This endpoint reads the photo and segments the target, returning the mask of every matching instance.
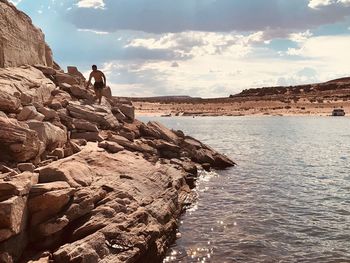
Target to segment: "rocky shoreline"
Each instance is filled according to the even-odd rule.
[[[107,88],[101,106],[95,103],[92,91],[84,88],[85,80],[75,67],[69,67],[69,73],[43,66],[22,66],[14,68],[0,69],[0,162],[0,262],[95,262],[156,262],[161,260],[167,248],[174,240],[178,218],[193,198],[192,192],[199,169],[224,168],[235,165],[231,160],[195,139],[177,131],[170,130],[156,122],[142,123],[134,118],[134,109],[130,102],[112,97]]]

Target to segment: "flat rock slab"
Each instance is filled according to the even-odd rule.
[[[157,242],[159,251],[154,253],[162,253],[163,246],[168,242],[163,234],[172,232],[175,228],[177,216],[181,213],[183,201],[186,195],[178,193],[189,193],[189,189],[185,182],[185,175],[178,170],[166,165],[161,166],[152,164],[130,152],[126,151],[113,154],[103,151],[99,151],[90,142],[75,158],[89,159],[89,165],[96,173],[95,179],[90,187],[101,188],[107,191],[106,197],[100,201],[98,206],[92,209],[92,216],[72,233],[73,242],[60,247],[53,255],[54,260],[61,262],[68,262],[77,256],[84,260],[91,259],[93,263],[104,260],[108,262],[120,262],[141,259],[143,253],[138,248],[142,247],[142,251],[146,251],[150,245]],[[128,243],[131,249],[126,249],[124,253],[116,253],[112,247]],[[123,227],[128,231],[122,231]],[[148,262],[154,262],[151,258]]]
[[[103,141],[99,143],[98,144],[99,147],[107,150],[108,152],[115,153],[119,152],[124,150],[124,147],[115,142]]]
[[[87,141],[94,142],[98,142],[103,141],[103,139],[100,135],[99,132],[91,132],[74,131],[73,133],[72,131],[70,138],[73,139],[83,139]]]
[[[94,170],[90,168],[86,161],[81,159],[75,159],[75,156],[71,156],[71,157],[60,160],[41,168],[37,169],[37,171],[39,174],[39,183],[46,183],[58,181],[62,181],[67,182],[70,186],[74,187],[85,186],[89,186],[92,182],[95,172]]]
[[[38,183],[32,186],[31,190],[30,191],[30,195],[33,196],[43,194],[47,192],[64,189],[70,188],[70,186],[67,182],[61,181],[54,181],[56,182],[46,183]]]

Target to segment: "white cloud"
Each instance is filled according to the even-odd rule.
[[[130,41],[125,47],[128,48],[145,48],[151,50],[158,50],[168,49],[176,53],[181,57],[189,57],[187,58],[209,55],[218,55],[228,53],[235,57],[242,57],[248,54],[251,50],[251,46],[257,43],[264,43],[265,41],[263,37],[264,33],[261,31],[256,32],[246,36],[240,34],[228,33],[200,32],[190,31],[188,32],[163,34],[155,37],[147,38],[137,38]]]
[[[350,36],[343,35],[345,36],[322,36],[312,37],[308,39],[297,48],[290,48],[286,53],[287,55],[298,56],[301,61],[307,62],[310,67],[317,69],[318,74],[316,79],[319,81],[325,81],[341,76],[349,76],[350,72],[348,66],[348,62],[350,59],[350,55],[348,51],[348,47],[350,42]]]
[[[79,0],[77,4],[76,5],[80,8],[92,8],[96,9],[101,8],[102,10],[105,6],[104,0]]]
[[[295,42],[300,43],[304,42],[311,37],[312,37],[313,34],[309,31],[311,30],[307,30],[307,31],[299,33],[293,33],[289,35],[289,39]]]
[[[288,50],[286,52],[287,55],[294,56],[301,56],[303,52],[302,53],[302,48],[288,48]],[[281,52],[280,53],[283,57],[283,52]]]
[[[94,30],[86,29],[78,29],[79,32],[86,32],[93,33],[99,35],[106,35],[110,33],[108,32],[98,31]]]
[[[309,4],[307,5],[311,8],[316,9],[323,7],[328,6],[335,4],[339,4],[347,6],[350,6],[350,0],[309,0]]]
[[[239,56],[228,48],[222,53],[205,52],[198,56],[194,56],[190,59],[181,61],[181,67],[171,67],[168,61],[143,61],[112,61],[104,67],[112,84],[113,94],[123,96],[146,96],[169,95],[180,95],[185,94],[193,96],[208,97],[228,96],[229,94],[238,93],[243,89],[279,85],[293,85],[326,81],[335,78],[349,75],[348,63],[350,56],[348,49],[348,43],[350,43],[350,36],[331,36],[315,37],[311,36],[299,43],[299,47],[289,51],[290,54],[297,55],[292,61],[286,52],[283,56],[271,55],[273,51],[261,46],[249,45],[249,55]],[[177,47],[174,43],[170,44],[166,41],[161,44],[158,39],[157,42],[162,48],[166,46],[170,48]],[[216,44],[221,42],[216,38]]]
[[[18,5],[22,0],[10,0],[10,3],[11,1],[14,5]]]
[[[332,4],[336,1],[334,0],[310,0],[308,6],[311,8],[318,8],[323,6],[327,6]]]
[[[312,37],[306,40],[301,46],[298,50],[300,55],[310,58],[332,61],[336,59],[344,62],[350,60],[350,55],[348,51],[350,40],[350,36],[346,35],[342,36],[322,36]],[[344,68],[347,66],[343,64]]]

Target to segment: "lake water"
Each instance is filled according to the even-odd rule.
[[[314,263],[329,262],[350,262],[350,118],[338,117],[215,117],[195,118],[180,117],[176,118],[142,118],[142,120],[158,120],[169,127],[182,130],[231,157],[239,166],[203,176],[198,180],[198,203],[182,216],[179,230],[181,236],[170,250],[164,262],[306,262]]]

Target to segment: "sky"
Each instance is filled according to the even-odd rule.
[[[224,97],[238,93],[244,89],[270,86],[303,84],[327,81],[339,77],[350,76],[350,0],[11,0],[15,5],[31,17],[34,24],[42,29],[53,52],[55,61],[63,68],[69,65],[75,65],[87,76],[92,64],[96,64],[107,75],[107,82],[115,96],[149,96],[188,95],[196,97]]]

